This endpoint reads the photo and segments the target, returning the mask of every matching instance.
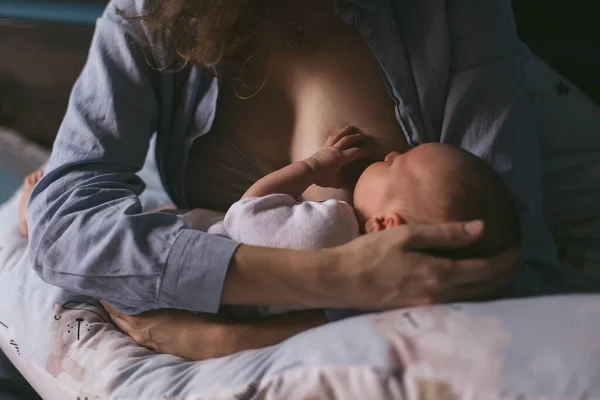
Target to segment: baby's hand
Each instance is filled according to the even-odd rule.
[[[344,184],[341,171],[347,165],[359,159],[370,155],[370,151],[365,146],[367,136],[359,132],[357,128],[353,126],[348,126],[341,130],[331,134],[327,140],[323,148],[304,161],[312,171],[315,177],[315,184],[322,187],[340,188]]]

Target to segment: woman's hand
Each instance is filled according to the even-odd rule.
[[[215,358],[234,353],[224,335],[226,331],[223,324],[219,322],[217,318],[213,316],[198,315],[185,311],[166,309],[146,312],[140,315],[132,316],[123,314],[105,302],[101,302],[104,307],[117,327],[132,338],[137,344],[159,353],[165,353],[188,359],[197,361]]]
[[[314,183],[319,187],[341,188],[344,184],[344,178],[342,175],[342,171],[346,166],[359,159],[369,156],[370,152],[365,146],[368,136],[360,133],[356,127],[348,126],[341,130],[331,134],[327,140],[323,148],[304,161],[308,165],[314,176]]]
[[[322,276],[327,288],[323,294],[329,293],[329,302],[341,306],[370,310],[377,310],[457,301],[481,299],[493,296],[514,276],[522,264],[520,251],[516,248],[506,251],[488,259],[472,259],[454,260],[428,255],[425,250],[458,248],[467,246],[475,242],[483,233],[483,223],[477,221],[469,223],[453,223],[441,225],[405,225],[391,230],[365,235],[345,245],[327,251],[335,253],[337,260],[329,271],[324,271]]]
[[[156,352],[173,355],[190,360],[199,361],[231,355],[245,350],[262,348],[275,345],[303,331],[322,325],[327,322],[323,312],[319,310],[303,311],[246,323],[230,321],[218,316],[210,315],[198,315],[190,312],[170,309],[152,311],[136,316],[125,315],[106,303],[102,303],[115,325],[140,345]]]
[[[428,251],[468,247],[479,239],[483,232],[483,223],[478,221],[470,223],[452,223],[440,225],[411,224],[362,236],[347,244],[334,248],[318,250],[287,250],[241,245],[236,252],[229,267],[222,293],[221,304],[260,305],[278,304],[285,305],[304,305],[316,308],[355,308],[365,310],[379,310],[437,303],[488,298],[497,293],[516,273],[522,264],[520,249],[514,248],[488,259],[470,259],[456,260],[433,256]]]

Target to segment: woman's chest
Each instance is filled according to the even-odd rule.
[[[246,189],[268,172],[309,156],[321,148],[331,133],[348,125],[355,125],[364,133],[374,138],[376,156],[381,157],[393,150],[404,151],[408,146],[405,136],[396,118],[396,103],[388,92],[376,58],[356,27],[345,24],[335,14],[332,19],[315,31],[302,27],[302,45],[294,50],[288,42],[298,25],[288,26],[284,23],[276,24],[269,33],[269,40],[263,49],[240,60],[241,67],[234,79],[221,79],[214,123],[207,135],[196,140],[192,148],[186,171],[186,190],[190,204],[219,209],[239,199]],[[350,194],[313,187],[305,195],[306,199],[319,200],[331,198],[351,200]],[[212,195],[207,194],[206,187],[211,187]]]
[[[274,29],[270,34],[269,51],[256,54],[248,59],[237,81],[222,81],[216,121],[213,130],[220,135],[235,135],[272,168],[279,168],[289,163],[309,156],[321,147],[330,133],[349,125],[355,125],[366,134],[375,138],[381,156],[390,151],[406,149],[407,143],[395,116],[395,102],[386,89],[376,59],[356,28],[336,19],[323,31],[312,32],[303,30],[301,47],[294,50],[288,44],[290,37],[287,29]]]

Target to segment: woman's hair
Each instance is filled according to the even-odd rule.
[[[140,20],[148,34],[150,44],[155,52],[164,54],[166,45],[171,51],[165,60],[163,56],[157,60],[161,69],[172,70],[182,65],[190,64],[203,68],[211,69],[224,59],[236,54],[241,45],[255,39],[265,19],[265,0],[144,0],[144,12],[140,15],[131,15],[121,12],[121,16],[128,19]]]

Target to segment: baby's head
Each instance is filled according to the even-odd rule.
[[[394,152],[389,154],[383,162],[374,163],[365,170],[358,180],[354,194],[354,204],[359,221],[367,233],[374,232],[410,223],[441,223],[473,220],[478,219],[485,223],[485,233],[481,240],[467,249],[469,256],[487,256],[519,243],[520,233],[518,218],[512,198],[501,177],[487,164],[477,157],[457,147],[439,143],[428,143],[403,154]]]

